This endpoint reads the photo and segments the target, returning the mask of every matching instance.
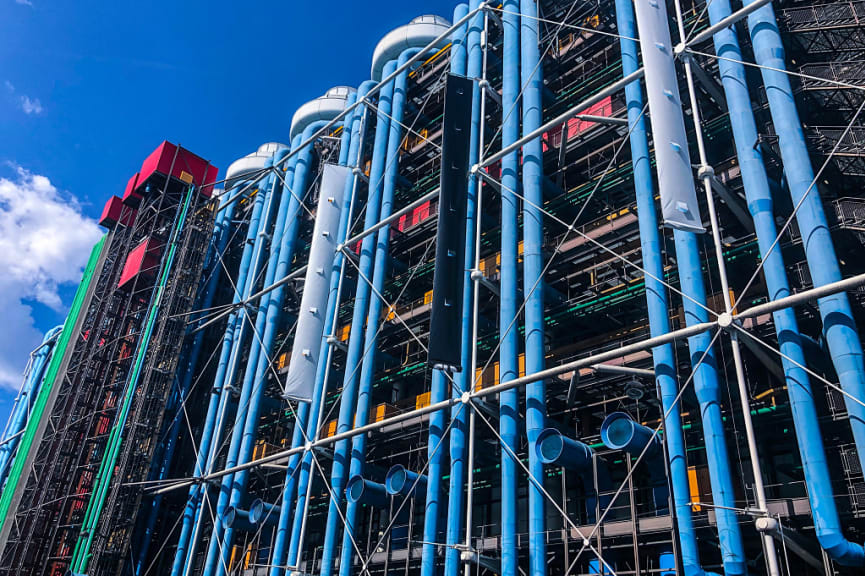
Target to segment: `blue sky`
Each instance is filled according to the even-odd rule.
[[[0,318],[0,422],[4,424],[29,351],[39,343],[42,333],[63,320],[90,248],[100,233],[94,222],[110,194],[122,194],[123,186],[149,152],[165,139],[182,144],[221,168],[267,141],[286,141],[290,119],[296,107],[336,85],[356,86],[369,76],[370,59],[376,43],[385,33],[422,13],[435,13],[451,19],[455,0],[352,2],[335,1],[175,2],[0,0]]]

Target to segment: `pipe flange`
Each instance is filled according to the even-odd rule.
[[[466,391],[461,394],[460,401],[463,404],[467,404],[470,402],[471,398],[471,393],[468,391]]]

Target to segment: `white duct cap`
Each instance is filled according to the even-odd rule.
[[[270,156],[274,155],[280,148],[290,148],[286,145],[278,142],[268,142],[260,146],[256,152],[256,154],[266,154]]]
[[[400,27],[386,34],[378,44],[375,49],[372,62],[371,78],[378,81],[382,79],[383,70],[385,65],[388,61],[397,59],[404,50],[411,48],[422,48],[447,31],[451,25],[450,21],[442,17],[434,15],[423,15],[413,19],[409,24]],[[449,38],[445,37],[434,48],[441,49],[449,43]]]
[[[305,128],[314,122],[321,120],[330,121],[346,108],[347,101],[350,95],[356,92],[354,88],[346,86],[337,86],[329,90],[322,96],[303,105],[297,110],[292,118],[290,133],[290,137],[293,141],[295,136],[303,132]]]
[[[252,174],[264,168],[267,161],[280,148],[288,148],[285,145],[277,142],[269,142],[260,146],[257,151],[235,161],[228,168],[226,175],[225,189],[229,190],[236,186],[245,176]]]

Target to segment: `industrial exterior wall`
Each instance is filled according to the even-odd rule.
[[[544,276],[545,363],[550,366],[649,338],[644,276],[592,240],[637,263],[642,262],[632,164],[624,125],[573,119],[543,136],[544,258],[557,254]],[[656,501],[654,470],[604,446],[599,433],[603,420],[620,410],[654,428],[662,414],[652,378],[586,369],[580,369],[576,394],[568,402],[569,373],[546,383],[547,423],[595,450],[594,474],[582,477],[557,466],[548,466],[542,484],[572,522],[590,532],[600,504],[634,471],[610,509],[596,543],[619,573],[658,574],[666,552],[678,553],[674,517]],[[380,295],[395,308],[382,314],[368,421],[374,422],[429,406],[433,376],[422,344],[428,337],[438,203],[430,200],[390,224],[389,274]],[[865,273],[861,252],[865,241],[865,168],[859,123],[841,138],[859,103],[853,92],[806,78],[796,81],[797,101],[815,168],[832,155],[818,183],[844,276]],[[545,83],[544,120],[552,118],[623,76],[614,7],[610,0],[595,5],[542,1],[541,42]],[[802,537],[811,556],[820,558],[782,368],[778,357],[745,340],[745,371],[771,512]],[[709,161],[716,172],[719,216],[733,297],[750,306],[768,299],[762,281],[741,294],[761,258],[744,195],[742,178],[714,57],[697,57],[708,78],[697,83]],[[778,11],[791,69],[806,74],[862,84],[854,65],[865,57],[864,3],[844,2],[818,7],[795,1]],[[443,90],[440,80],[449,70],[449,50],[444,50],[409,73],[406,115],[394,209],[403,207],[437,188]],[[353,535],[373,574],[415,574],[421,571],[425,504],[421,494],[405,503],[399,496],[383,507],[362,506]],[[833,481],[834,496],[847,537],[856,543],[865,540],[865,486],[842,395],[813,381],[815,399]],[[478,420],[475,437],[471,542],[480,554],[497,559],[502,545],[501,447],[493,432]],[[290,447],[295,415],[281,400],[280,378],[286,371],[303,284],[290,283],[259,419],[253,460]],[[697,397],[690,389],[681,397],[689,486],[703,567],[722,572],[710,478]],[[423,471],[428,459],[429,416],[419,416],[369,434],[364,475],[380,483],[392,464]],[[730,451],[735,504],[743,508],[754,505],[753,486],[728,341],[721,338],[717,353],[725,433]],[[783,222],[793,211],[765,95],[756,72],[749,79],[763,158],[776,201],[775,214]],[[544,519],[549,575],[591,573],[590,556],[584,555],[568,570],[583,543],[558,511],[548,503]],[[484,389],[500,382],[498,297],[482,286],[479,305],[477,386]],[[277,529],[267,524],[258,530],[237,530],[227,559],[231,573],[270,574]],[[493,285],[501,281],[501,193],[495,186],[484,185],[479,269]],[[321,481],[311,489],[305,539],[298,563],[301,573],[319,573],[330,497]],[[164,545],[140,561],[157,573],[168,573],[186,490],[166,494],[153,538]],[[800,332],[814,341],[807,350],[809,367],[833,381],[836,377],[821,340],[821,319],[814,307],[796,309]],[[334,436],[346,360],[344,348],[335,345],[319,435]],[[779,242],[794,293],[812,285],[798,228],[793,224]],[[281,466],[264,466],[250,477],[247,500],[279,504],[287,474]],[[315,207],[321,165],[339,155],[338,132],[315,143],[308,188],[297,192],[311,212]],[[194,454],[209,390],[195,389],[186,404],[191,428],[180,432],[178,453]],[[336,339],[343,345],[349,337],[359,274],[348,264],[337,319]],[[710,236],[699,237],[700,257],[712,311],[724,308]],[[517,500],[519,567],[528,570],[528,479],[520,471]],[[501,90],[502,29],[490,19],[488,77],[495,90]],[[487,155],[496,151],[503,110],[490,98],[486,99]],[[299,271],[306,261],[314,214],[300,211],[299,244],[291,269]],[[670,231],[661,230],[665,280],[678,287],[678,263]],[[586,114],[623,118],[626,112],[621,92],[585,109]],[[740,517],[747,558],[755,560],[762,552],[752,521]],[[749,321],[747,328],[765,341],[776,342],[772,318],[767,315]],[[223,258],[228,275],[236,274],[244,234],[236,234]],[[702,2],[685,2],[686,29],[705,27]],[[376,115],[371,116],[359,167],[369,177]],[[675,345],[676,369],[683,382],[690,372],[688,347],[681,341]],[[671,293],[669,317],[672,329],[686,326],[682,299]],[[618,363],[641,370],[654,367],[647,351],[625,356]],[[865,291],[850,293],[857,326],[865,328]],[[790,553],[790,574],[819,574],[823,571]],[[219,347],[225,323],[216,323],[206,330],[205,351]],[[170,477],[183,478],[192,474],[192,458],[172,462]],[[196,377],[212,382],[213,365],[205,352],[196,367]],[[231,301],[232,281],[223,278],[215,306]],[[526,373],[526,354],[521,343],[515,363],[520,376]],[[207,546],[200,546],[190,572],[201,572]],[[604,474],[610,477],[598,498],[592,488]],[[243,199],[238,220],[248,219],[251,199]],[[586,237],[570,234],[556,218],[575,225]],[[320,459],[325,480],[330,477],[330,453]],[[738,37],[748,55],[752,49],[742,26]],[[214,519],[205,517],[201,530],[207,540]],[[369,184],[359,183],[360,213]],[[517,247],[517,268],[523,269],[524,245]],[[487,173],[499,180],[502,167],[494,164]],[[527,459],[527,443],[521,440],[517,455]],[[749,570],[763,574],[763,563],[757,559]],[[444,544],[444,520],[435,542]],[[485,401],[491,413],[498,412],[495,400]],[[857,572],[835,565],[842,575]]]

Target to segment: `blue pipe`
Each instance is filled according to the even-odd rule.
[[[231,381],[245,330],[245,310],[240,308],[230,314],[224,334],[220,357],[212,389],[206,418],[195,466],[195,477],[211,471],[215,463],[217,449],[212,451],[214,434],[220,432],[232,396]],[[198,536],[197,532],[203,521],[204,510],[201,506],[202,490],[197,484],[190,488],[179,542],[175,554],[171,575],[178,576],[188,570],[194,559]],[[241,256],[237,285],[232,302],[236,306],[251,293],[257,273],[257,269],[250,275],[250,267],[255,249],[255,241],[258,236],[259,221],[265,194],[258,193],[254,203]],[[294,171],[297,155],[288,160],[287,170]],[[240,183],[235,187],[239,190],[244,187],[244,183]],[[221,529],[218,521],[213,531]],[[298,145],[300,141],[297,137],[293,144]],[[228,205],[233,208],[235,201]]]
[[[348,482],[348,486],[345,490],[345,496],[349,503],[354,505],[363,504],[380,508],[385,508],[390,500],[386,489],[384,485],[367,479],[359,475],[357,476],[352,476]]]
[[[250,522],[257,526],[265,525],[266,526],[276,526],[282,510],[281,506],[268,503],[259,498],[254,500],[249,507],[249,514]]]
[[[350,332],[338,421],[337,433],[344,433],[353,427],[358,383],[357,367],[364,351],[363,331],[371,290],[365,281],[358,279],[355,295],[352,322]],[[378,222],[381,204],[382,178],[384,172],[389,120],[394,82],[390,82],[379,91],[377,108],[383,113],[377,115],[373,154],[369,177],[369,187],[364,224],[364,230]],[[334,460],[331,473],[331,487],[333,496],[330,500],[322,554],[320,573],[324,576],[332,576],[338,526],[341,522],[340,514],[341,500],[345,490],[347,461],[350,441],[346,439],[337,442],[334,451]],[[371,234],[363,238],[358,268],[367,279],[372,271],[375,236]],[[395,72],[396,62],[392,61],[384,66],[383,78]]]
[[[720,390],[715,352],[711,344],[712,336],[707,332],[688,338],[691,363],[695,370],[693,381],[700,408],[705,446],[720,544],[725,573],[730,576],[746,574],[746,562],[740,526],[734,511],[736,505],[722,416]],[[708,321],[704,281],[696,235],[692,232],[674,229],[673,233],[675,242],[681,289],[684,295],[683,306],[687,326]]]
[[[246,532],[255,532],[258,528],[251,522],[249,511],[229,505],[226,509],[220,519],[221,523],[227,528],[237,529]]]
[[[247,235],[247,246],[252,246],[250,262],[243,286],[242,296],[244,300],[252,294],[258,283],[259,274],[266,250],[266,241],[270,226],[274,196],[271,183],[274,176],[268,173],[256,198],[256,204],[263,203],[256,219],[251,219]],[[240,308],[230,358],[226,374],[229,384],[235,380],[236,367],[245,343],[249,320],[246,308]],[[245,414],[245,408],[248,404],[250,392],[244,378],[243,386],[239,389],[240,395],[235,416],[235,422],[226,462],[232,462],[229,466],[236,462],[237,447],[239,434],[237,421]],[[226,510],[230,477],[223,477],[218,500],[216,518],[221,518]],[[227,526],[217,521],[213,527],[205,569],[205,574],[213,560],[214,548],[218,545],[217,536]],[[258,338],[253,335],[251,349],[256,349]],[[259,302],[259,306],[269,298],[271,294],[266,294]],[[266,167],[272,166],[273,157],[266,162]],[[211,452],[214,460],[218,449]],[[228,395],[225,399],[226,407],[229,400]],[[215,430],[221,430],[220,422]],[[258,322],[254,329],[259,330]],[[204,514],[202,509],[198,514]]]
[[[379,483],[366,479],[359,475],[355,475],[349,480],[346,491],[346,498],[350,504],[358,505],[360,504],[383,508],[387,506],[389,501],[389,497],[385,486]]]
[[[776,70],[761,69],[773,124],[777,134],[786,177],[794,205],[801,205],[796,217],[813,283],[816,288],[842,279],[817,184],[811,189],[814,175],[790,83],[786,74],[784,50],[772,7],[767,5],[749,15],[748,23],[757,64]],[[865,368],[863,368],[862,347],[846,293],[842,292],[817,300],[823,324],[823,334],[828,346],[840,384],[844,391],[856,398],[865,398]],[[845,396],[845,400],[861,466],[865,466],[865,407]],[[753,1],[745,0],[744,5],[750,5]]]
[[[40,345],[33,354],[30,366],[20,392],[16,399],[10,414],[9,423],[1,439],[4,443],[0,449],[0,487],[4,484],[8,472],[8,468],[20,438],[15,436],[24,429],[29,416],[32,399],[38,395],[45,369],[53,351],[54,342],[63,326],[59,326],[47,331]]]
[[[421,568],[421,576],[434,576],[436,572],[437,547],[434,543],[439,541],[439,512],[441,493],[441,470],[445,452],[440,446],[447,419],[445,411],[431,413],[427,453],[429,462],[427,492],[425,503]],[[461,534],[461,516],[464,505],[463,484],[465,473],[465,432],[467,428],[468,407],[461,404],[454,404],[450,415],[452,419],[450,444],[451,460],[450,495],[446,540],[454,545]],[[467,207],[465,255],[466,271],[463,280],[462,340],[461,345],[462,371],[452,374],[455,384],[452,394],[457,396],[468,387],[470,369],[470,353],[471,294],[472,286],[469,271],[474,261],[473,223],[474,197],[477,188],[470,177]],[[476,16],[468,23],[455,30],[451,38],[450,66],[452,74],[466,75],[468,53],[467,46],[473,39],[468,36],[468,26],[475,27]],[[430,394],[431,404],[445,400],[448,393],[448,382],[440,370],[434,370]],[[459,551],[450,545],[446,550],[446,566],[453,564],[453,571],[458,567]],[[468,4],[460,3],[454,9],[452,21],[456,22],[465,17],[469,9]],[[473,116],[478,103],[473,97]],[[477,88],[477,82],[473,82],[473,89]],[[470,163],[473,163],[470,149]]]
[[[236,187],[229,193],[224,193],[221,197],[205,263],[204,270],[210,270],[210,275],[196,303],[196,308],[205,310],[211,308],[221,275],[221,267],[218,262],[226,247],[231,233],[233,215],[236,204],[233,200],[240,189]],[[182,407],[191,388],[205,334],[205,330],[199,330],[195,335],[180,378],[175,405],[176,413],[171,423],[159,470],[153,479],[165,479],[168,475],[179,436],[183,412]],[[140,539],[141,543],[136,553],[138,558],[135,565],[135,575],[140,574],[147,569],[146,562],[163,497],[160,493],[150,500],[148,517],[144,525],[144,532]],[[276,155],[276,160],[280,160],[289,150],[283,149]]]
[[[500,329],[500,382],[504,383],[518,377],[518,327],[517,323],[518,295],[517,261],[518,227],[517,223],[518,203],[514,192],[519,188],[517,151],[513,151],[504,157],[501,164],[501,256],[499,325]],[[518,465],[514,456],[519,447],[519,391],[514,389],[500,393],[500,434],[504,443],[501,452],[501,569],[503,574],[516,574],[518,570],[517,515],[517,491]],[[502,95],[502,148],[507,147],[519,139],[520,109],[518,100],[520,88],[519,66],[520,62],[520,4],[518,0],[505,0],[502,17],[504,29]]]
[[[593,449],[583,442],[569,438],[556,429],[546,428],[539,433],[535,445],[535,453],[542,466],[547,465],[559,466],[578,473],[581,477],[586,495],[586,509],[588,522],[595,522],[597,497],[600,492],[610,490],[611,485],[608,471],[604,461],[598,461],[597,472],[597,486],[595,483]],[[608,505],[611,498],[608,494],[600,497],[600,505],[602,509]]]
[[[293,518],[289,506],[283,506],[272,556],[270,576],[282,576],[284,571],[285,542],[291,520],[291,527],[287,566],[295,566],[299,555],[300,533],[306,508],[306,496],[310,478],[313,454],[311,451],[304,453],[299,474]],[[337,295],[344,256],[341,251],[335,255],[331,272],[329,289],[330,293],[324,324],[324,332],[314,388],[314,396],[310,410],[311,416],[307,425],[307,437],[313,439],[320,424],[318,420],[321,404],[324,399],[325,381],[331,349],[327,341],[328,337],[334,333],[336,317],[339,306]],[[359,147],[361,143],[361,122],[366,109],[360,106],[347,116],[343,126],[343,137],[341,142],[339,164],[356,167]],[[338,235],[338,242],[343,243],[347,236],[350,225],[348,218],[353,200],[352,196],[356,175],[352,175],[346,182],[343,196],[344,200],[340,220]],[[361,84],[356,94],[352,95],[355,99],[363,98],[375,82],[367,80]],[[288,493],[283,493],[283,502],[290,502],[292,496]],[[291,482],[287,476],[284,488],[290,488]]]
[[[392,122],[388,125],[387,159],[385,169],[380,214],[380,220],[391,215],[399,164],[399,151],[401,144],[408,70],[404,70],[395,79],[391,108]],[[384,305],[380,298],[374,296],[369,302],[364,340],[366,355],[361,364],[356,413],[356,427],[365,426],[368,422],[375,368],[378,327]],[[387,274],[390,228],[386,226],[380,229],[377,234],[372,283],[377,293],[382,293]],[[346,519],[340,565],[340,576],[351,576],[353,548],[351,543],[357,512],[357,503],[348,500],[346,507]],[[357,435],[352,438],[350,476],[362,475],[366,450],[367,435]],[[397,67],[404,65],[410,57],[418,53],[421,48],[407,48],[398,57]]]
[[[865,562],[865,553],[862,546],[848,541],[844,537],[833,495],[830,476],[809,378],[802,366],[807,366],[794,310],[786,308],[773,313],[776,334],[783,354],[782,360],[796,432],[817,538],[829,556],[840,564],[848,566],[862,566]],[[760,251],[763,256],[763,271],[771,300],[791,295],[781,249],[769,250],[777,235],[773,211],[773,201],[761,153],[754,145],[758,137],[747,84],[741,51],[736,34],[730,27],[713,35],[715,51],[722,58],[717,61],[730,112],[730,119],[749,210],[753,218]],[[714,24],[731,14],[730,0],[715,0],[707,5],[710,22]],[[820,260],[830,258],[825,253]]]
[[[653,488],[653,497],[656,513],[667,513],[669,493],[667,486],[667,480],[662,459],[664,455],[659,436],[655,435],[651,429],[633,421],[628,414],[621,412],[613,412],[606,417],[602,424],[600,433],[602,441],[608,448],[615,450],[621,450],[634,457],[639,457],[646,448],[645,459],[648,466]]]
[[[446,535],[445,576],[457,576],[460,564],[460,552],[455,545],[463,543],[462,537],[465,502],[466,454],[466,435],[468,427],[469,410],[455,404],[451,409],[449,494]],[[477,177],[471,177],[468,183],[466,218],[465,268],[463,280],[463,300],[461,334],[461,362],[464,369],[454,375],[454,388],[452,392],[454,399],[470,388],[474,376],[471,372],[473,303],[473,284],[470,271],[476,259],[475,244],[477,200],[479,186]],[[463,65],[462,58],[456,58],[453,51],[451,57],[451,71],[456,74],[464,74],[474,79],[482,75],[483,57],[480,40],[484,19],[483,13],[478,13],[468,21],[467,69]],[[479,159],[481,93],[479,85],[476,80],[473,84],[469,164],[474,165]],[[422,560],[422,576],[433,576],[436,547],[431,544],[424,544],[423,557],[433,560]],[[437,530],[428,529],[425,523],[424,542],[437,542]],[[447,392],[446,388],[440,397],[434,389],[431,394],[431,402],[445,400]],[[470,0],[469,9],[474,11],[479,5],[481,0]]]
[[[523,291],[525,297],[525,368],[527,374],[543,371],[545,367],[543,260],[543,216],[540,208],[543,204],[543,153],[541,140],[539,136],[522,147],[522,180],[524,197],[523,208]],[[539,17],[537,0],[521,0],[521,21],[520,26],[522,102],[522,134],[529,134],[542,125],[542,65],[539,47]],[[541,486],[529,481],[529,572],[531,576],[546,576],[545,498]],[[542,485],[544,477],[543,466],[534,449],[538,436],[544,428],[546,417],[545,380],[540,380],[526,385],[526,427],[529,446],[529,472]]]
[[[254,332],[261,335],[261,339],[254,338],[251,345],[232,436],[225,468],[249,461],[254,447],[262,396],[264,392],[271,351],[277,335],[286,286],[281,285],[259,300]],[[288,196],[288,206],[284,224],[280,235],[275,228],[264,283],[268,286],[287,275],[293,259],[300,221],[301,202],[306,186],[313,150],[312,144],[300,149],[290,190],[285,190],[283,197]],[[243,470],[223,477],[216,513],[219,518],[227,505],[238,506],[246,494],[246,486],[249,474],[249,470]],[[221,550],[222,560],[215,563],[209,562],[205,565],[204,576],[208,576],[212,573],[223,576],[233,538],[233,529],[226,527]],[[302,444],[302,428],[308,415],[309,406],[306,402],[298,405],[292,448]],[[315,132],[326,125],[329,121],[319,120],[306,127],[301,136],[302,143],[309,140]],[[216,540],[217,530],[214,530],[208,553],[208,558],[215,557],[220,550]],[[297,466],[298,456],[294,454],[289,461],[289,472]]]
[[[188,543],[200,495],[199,485],[193,485],[190,489],[186,507],[184,511],[182,528],[171,572],[172,576],[179,576],[181,569],[185,562]],[[204,430],[202,434],[202,444],[198,453],[194,470],[194,475],[199,477],[203,470],[203,466],[209,450],[209,445],[220,397],[221,387],[214,386],[211,391],[210,400]],[[218,255],[223,252],[227,244],[233,224],[233,215],[237,202],[232,200],[227,205],[221,200],[219,213],[214,230],[214,237],[219,237],[219,248],[213,252]],[[224,336],[221,359],[226,356],[230,347],[230,341],[225,341],[233,331],[233,322],[234,314],[229,316]],[[223,199],[234,198],[242,187],[235,186],[232,190],[224,192]],[[211,274],[211,282],[216,283],[218,276],[214,267]],[[212,267],[216,265],[216,261],[211,263]]]
[[[644,106],[641,84],[636,80],[625,87],[626,102],[630,134],[629,142],[631,152],[643,267],[647,272],[644,279],[651,338],[670,332],[668,311],[670,307],[666,287],[661,283],[664,273],[655,202],[653,180],[645,122],[642,112]],[[681,421],[681,403],[677,401],[678,385],[673,345],[666,344],[652,349],[656,385],[665,417],[664,432],[676,522],[678,528],[679,550],[685,576],[702,576],[704,572],[700,564],[699,552],[691,507],[686,453]],[[627,76],[639,68],[637,41],[629,39],[637,37],[633,5],[629,0],[616,0],[615,6],[622,58],[622,75]]]
[[[391,467],[386,475],[385,484],[388,494],[393,495],[400,494],[404,496],[411,496],[422,491],[427,488],[430,478],[428,475],[421,475],[417,473],[406,469],[403,465],[398,464]]]

